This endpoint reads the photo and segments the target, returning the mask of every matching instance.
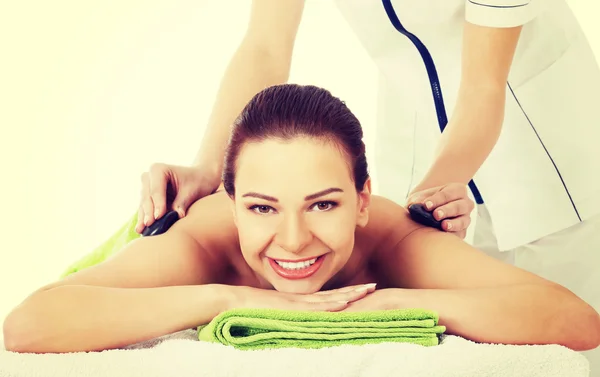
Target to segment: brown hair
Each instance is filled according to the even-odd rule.
[[[225,156],[223,175],[224,188],[229,195],[233,197],[235,193],[235,182],[236,161],[242,146],[249,142],[257,142],[271,138],[286,140],[304,136],[334,142],[343,150],[350,160],[356,189],[361,192],[369,176],[362,130],[360,123],[344,102],[334,96],[327,90],[310,85],[283,84],[266,88],[253,97],[234,122]]]

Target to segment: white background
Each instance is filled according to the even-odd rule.
[[[153,162],[190,164],[198,147],[222,74],[246,28],[250,1],[204,1],[180,0],[79,2],[62,0],[57,2],[4,2],[0,7],[0,255],[0,320],[33,290],[56,279],[66,266],[92,250],[114,232],[137,210],[140,174]],[[376,97],[376,69],[330,0],[308,0],[297,40],[290,81],[324,86],[346,102],[363,123],[368,150],[372,155]],[[595,49],[600,52],[600,30],[596,25],[597,6],[592,1],[569,0]]]

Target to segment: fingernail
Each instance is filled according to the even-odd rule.
[[[425,205],[427,209],[431,209],[433,207],[433,203],[431,201],[427,201],[425,204]]]
[[[149,221],[149,216],[147,215],[145,215],[144,220],[144,225],[147,225]]]
[[[154,218],[157,219],[159,218],[160,214],[161,213],[157,210],[155,210],[154,214]]]
[[[452,229],[452,223],[447,223],[447,228],[448,230]]]
[[[363,286],[356,288],[356,290],[354,291],[359,292],[363,292],[368,290],[368,288],[365,284],[365,286]]]
[[[363,285],[368,288],[375,288],[377,284],[378,283],[371,283]]]
[[[442,219],[444,216],[444,212],[442,210],[438,210],[437,213],[439,218]]]

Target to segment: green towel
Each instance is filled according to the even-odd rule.
[[[90,253],[79,260],[75,262],[64,271],[60,277],[63,278],[71,274],[100,263],[104,261],[114,254],[122,249],[130,242],[142,236],[134,231],[137,221],[137,213],[127,222],[113,235],[106,241]]]
[[[439,337],[447,328],[438,325],[438,313],[423,309],[406,309],[364,312],[312,312],[263,309],[233,309],[220,314],[208,324],[198,328],[198,337],[200,341],[214,342],[232,346],[238,349],[247,350],[290,347],[299,348],[318,348],[349,344],[357,345],[373,343],[391,342],[410,343],[426,346],[439,345]]]

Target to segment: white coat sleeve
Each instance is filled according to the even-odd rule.
[[[476,25],[491,27],[503,28],[520,26],[525,24],[534,19],[541,9],[541,3],[545,0],[466,0],[465,13],[465,20]]]

